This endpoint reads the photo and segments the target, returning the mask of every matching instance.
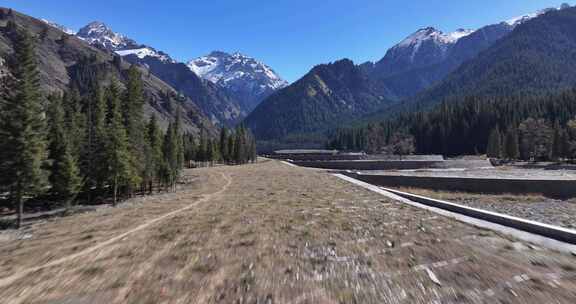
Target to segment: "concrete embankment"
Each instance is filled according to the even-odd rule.
[[[494,194],[541,194],[549,197],[560,198],[567,198],[576,197],[576,180],[558,180],[495,178],[444,177],[416,176],[407,176],[385,175],[365,173],[347,173],[347,175],[356,179],[375,185],[389,187],[410,187],[436,190],[453,191]]]
[[[436,169],[457,168],[473,168],[492,167],[491,163],[487,160],[464,161],[452,160],[426,160],[413,159],[399,160],[386,160],[373,159],[369,160],[329,160],[323,161],[319,160],[309,161],[299,161],[293,160],[292,163],[299,166],[325,169],[342,170],[409,170],[428,169],[432,168]]]

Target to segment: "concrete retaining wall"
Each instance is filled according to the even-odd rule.
[[[289,159],[295,161],[330,161],[335,160],[333,161],[340,160],[361,160],[365,158],[365,155],[356,155],[339,154],[335,155],[272,155],[271,158],[278,159]]]
[[[331,156],[317,157],[313,159],[304,156],[296,158],[292,158],[292,163],[299,166],[325,169],[342,170],[412,170],[432,168],[436,169],[457,168],[466,168],[470,169],[474,168],[491,167],[490,161],[486,160],[474,160],[470,161],[452,160],[443,160],[441,156],[426,156],[419,160],[417,156],[402,160],[388,159],[379,159],[378,156],[369,156],[369,159],[365,159],[367,156],[353,155],[335,155]]]
[[[385,190],[404,198],[429,206],[442,209],[498,224],[543,236],[572,244],[576,244],[576,231],[523,219],[506,215],[455,204],[448,202],[411,194],[390,189]]]
[[[435,168],[439,168],[443,169],[452,168],[452,169],[457,168],[471,169],[476,168],[480,168],[493,167],[492,163],[488,160],[447,160],[445,161],[437,164]]]
[[[436,190],[455,191],[478,193],[497,194],[541,194],[549,197],[560,198],[567,198],[576,197],[576,180],[550,180],[516,179],[465,178],[449,177],[396,176],[349,173],[346,175],[371,184],[388,187],[412,187]]]
[[[357,161],[293,161],[292,163],[299,166],[325,169],[342,170],[412,170],[428,168],[433,168],[440,165],[438,161],[389,161],[367,160],[359,160]]]
[[[389,155],[377,154],[375,155],[365,155],[364,159],[369,160],[377,160],[400,161],[443,161],[444,157],[441,155],[407,155],[403,156],[395,155]]]
[[[348,160],[346,161],[363,160],[386,161],[442,161],[445,159],[440,155],[410,155],[401,157],[397,155],[368,155],[359,153],[353,154],[347,154],[342,154],[275,154],[270,156],[270,158],[279,159],[289,159],[295,161],[341,161]]]

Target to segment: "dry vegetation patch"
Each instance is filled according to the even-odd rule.
[[[0,282],[24,269],[69,255],[74,247],[81,250],[122,233],[144,222],[191,204],[195,206],[93,252],[50,267],[44,268],[0,286],[0,297],[8,303],[344,303],[428,303],[436,301],[466,303],[542,303],[551,300],[561,303],[571,303],[575,296],[573,257],[552,252],[513,240],[392,201],[322,172],[291,167],[275,161],[253,165],[192,170],[186,173],[198,175],[202,181],[195,186],[177,193],[151,198],[148,202],[103,213],[88,213],[36,226],[29,232],[34,236],[27,240],[0,243],[0,253],[4,262],[0,264]],[[552,286],[550,275],[557,276]]]

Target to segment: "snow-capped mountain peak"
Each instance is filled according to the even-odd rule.
[[[133,48],[138,46],[134,40],[130,39],[123,35],[115,32],[111,29],[105,24],[98,21],[94,21],[79,30],[77,34],[78,37],[94,45],[98,45],[110,50],[114,51],[122,49]]]
[[[527,21],[552,11],[570,8],[569,4],[564,3],[558,8],[549,8],[540,10],[536,12],[523,15],[512,18],[504,22],[507,24],[513,27],[514,27],[523,23]]]
[[[245,105],[249,108],[253,107],[263,99],[275,91],[288,85],[288,83],[284,80],[268,66],[253,58],[245,55],[239,52],[235,52],[230,54],[222,51],[213,51],[208,55],[197,58],[188,62],[188,67],[200,77],[225,88],[239,99],[244,101]]]
[[[436,42],[440,44],[451,44],[456,42],[460,39],[473,33],[474,30],[459,29],[454,32],[446,34],[439,30],[433,27],[427,27],[419,30],[409,36],[397,45],[399,47],[404,47],[418,45],[425,41],[431,40]]]
[[[73,30],[59,24],[45,19],[41,19],[44,23],[48,24],[48,25],[60,30],[69,35],[75,35],[76,33],[77,32]]]
[[[468,36],[473,33],[475,32],[475,30],[467,29],[459,29],[454,32],[450,33],[446,35],[449,39],[450,41],[454,41],[455,42],[464,37]]]
[[[419,30],[412,34],[388,51],[387,58],[389,60],[405,58],[411,64],[418,60],[420,56],[424,62],[430,62],[430,60],[442,60],[446,55],[449,50],[456,42],[462,38],[472,34],[474,30],[459,29],[454,32],[446,34],[439,30],[433,27],[427,27]]]
[[[231,54],[219,51],[213,51],[208,55],[189,61],[187,66],[199,76],[214,83],[223,82],[228,82],[238,78],[251,78],[263,80],[267,80],[267,85],[273,89],[278,89],[287,85],[287,82],[284,80],[269,67],[253,58],[244,55],[239,52],[235,52]]]
[[[421,41],[436,39],[436,38],[441,36],[442,34],[441,32],[436,29],[432,27],[426,27],[428,28],[424,28],[420,29],[406,38],[397,45],[399,47],[405,47],[417,44],[423,42]]]
[[[135,55],[140,59],[144,59],[147,57],[154,57],[164,62],[177,63],[170,56],[164,53],[153,48],[146,46],[142,46],[144,47],[133,49],[128,49],[115,51],[118,55],[123,56]]]
[[[175,63],[175,61],[166,54],[151,47],[139,44],[135,41],[121,34],[115,32],[105,24],[95,20],[78,31],[77,36],[93,45],[99,46],[116,53],[121,56],[136,55],[139,59],[143,59],[146,57],[155,57],[162,61]]]

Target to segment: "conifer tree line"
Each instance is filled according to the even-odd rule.
[[[359,128],[341,129],[334,132],[328,145],[330,148],[377,153],[382,146],[386,146],[397,132],[412,134],[415,142],[415,152],[419,154],[442,154],[447,156],[485,154],[491,157],[512,160],[567,160],[576,159],[576,88],[559,93],[536,96],[469,97],[445,101],[430,110],[402,114],[379,123],[372,123]]]
[[[221,163],[229,165],[238,165],[245,164],[256,161],[257,156],[256,141],[251,132],[245,126],[241,125],[232,130],[223,127],[218,138],[211,138],[204,132],[202,132],[198,141],[195,141],[192,136],[187,136],[184,143],[186,159],[189,166],[211,166],[217,163]]]
[[[92,202],[97,198],[111,198],[114,205],[122,198],[131,196],[137,193],[146,194],[158,190],[174,190],[184,164],[196,160],[215,162],[221,159],[229,163],[239,164],[255,159],[255,144],[253,138],[245,128],[241,127],[229,134],[223,129],[224,146],[216,139],[210,138],[205,131],[199,139],[183,132],[179,113],[165,131],[160,128],[156,117],[145,118],[143,108],[147,101],[144,93],[141,73],[134,65],[128,70],[124,89],[117,80],[102,86],[98,73],[86,67],[96,58],[86,58],[79,63],[69,90],[63,93],[46,96],[40,91],[40,79],[35,48],[35,37],[25,30],[17,27],[14,23],[9,23],[8,27],[13,36],[15,52],[7,63],[11,75],[0,79],[2,86],[0,101],[0,193],[7,193],[7,198],[17,208],[17,227],[21,225],[25,202],[41,196],[55,199],[68,208],[81,196],[84,201]]]

